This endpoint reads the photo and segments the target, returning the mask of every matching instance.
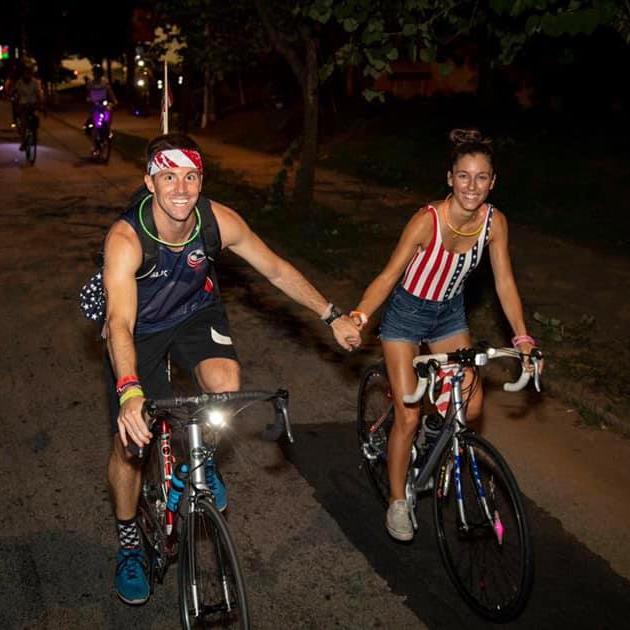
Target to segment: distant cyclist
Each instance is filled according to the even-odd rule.
[[[28,117],[29,113],[37,109],[42,109],[44,102],[43,94],[40,82],[34,76],[32,67],[28,65],[24,66],[20,77],[11,88],[10,95],[13,100],[14,106],[14,114],[20,136],[21,143],[19,148],[23,152]]]
[[[100,65],[95,65],[92,70],[93,80],[88,82],[87,87],[87,100],[93,107],[100,104],[104,101],[106,101],[112,106],[117,105],[117,99],[109,83],[105,77],[103,69]]]

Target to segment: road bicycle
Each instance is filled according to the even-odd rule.
[[[406,497],[414,529],[418,528],[416,508],[419,497],[433,494],[433,517],[439,550],[448,575],[465,602],[480,616],[495,622],[505,622],[518,616],[526,604],[532,587],[534,559],[528,524],[519,488],[512,472],[496,448],[466,425],[466,407],[473,390],[478,384],[479,367],[494,359],[508,357],[523,361],[524,355],[511,348],[488,348],[465,348],[448,354],[419,355],[412,361],[418,376],[417,391],[402,398],[407,405],[421,401],[421,420],[412,445],[406,485]],[[368,366],[362,377],[359,391],[357,424],[360,453],[370,481],[384,505],[388,505],[387,441],[394,419],[392,395],[384,364]],[[506,391],[518,391],[524,388],[532,376],[539,392],[542,353],[535,348],[530,355],[532,370],[523,369],[516,382],[503,384]],[[465,368],[473,368],[473,383],[463,390]],[[437,402],[442,413],[429,413],[429,405]],[[427,388],[429,401],[422,400]]]
[[[111,128],[112,118],[111,104],[107,100],[103,100],[94,104],[86,125],[86,130],[90,135],[92,139],[92,157],[97,161],[106,164],[110,159],[113,136]]]
[[[37,153],[37,139],[39,124],[39,119],[36,113],[36,108],[33,106],[23,106],[21,112],[17,118],[17,124],[20,137],[23,138],[22,145],[24,150],[27,163],[31,165],[35,164]]]
[[[251,624],[245,581],[234,542],[225,519],[215,506],[213,495],[206,482],[205,465],[214,458],[220,434],[228,420],[256,401],[267,401],[273,404],[276,422],[267,426],[262,436],[266,440],[278,440],[284,434],[293,442],[288,413],[288,392],[280,390],[275,392],[249,391],[206,394],[194,397],[147,401],[144,407],[154,439],[144,449],[130,448],[132,452],[144,460],[144,474],[138,512],[138,521],[149,560],[151,590],[163,580],[169,566],[178,560],[178,584],[180,621],[183,628],[236,627],[247,630]],[[187,464],[188,474],[177,509],[169,500],[178,484],[173,478],[183,470],[181,464]],[[174,441],[176,431],[183,440],[185,454],[178,463]]]

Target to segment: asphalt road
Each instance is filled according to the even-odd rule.
[[[119,603],[112,590],[116,543],[105,474],[110,438],[101,376],[102,350],[97,331],[80,317],[77,302],[78,288],[94,269],[93,257],[107,228],[141,179],[141,172],[115,155],[107,168],[88,161],[88,139],[57,120],[43,120],[40,151],[36,167],[26,167],[8,123],[5,104],[0,104],[0,188],[4,194],[0,223],[0,330],[4,369],[0,383],[2,434],[0,445],[0,481],[5,507],[0,513],[0,629],[110,629],[178,627],[174,571],[147,605],[135,610]],[[439,561],[427,505],[422,506],[422,535],[410,546],[397,545],[383,532],[383,514],[359,469],[353,426],[355,396],[360,368],[372,359],[369,354],[349,356],[335,348],[327,330],[234,258],[225,257],[220,276],[247,388],[288,387],[298,443],[285,450],[257,439],[264,418],[250,412],[225,436],[221,465],[230,493],[229,523],[242,556],[250,590],[255,626],[265,630],[315,628],[485,628],[460,602]],[[526,628],[622,628],[630,607],[629,582],[610,569],[611,555],[604,560],[570,534],[572,519],[559,520],[547,501],[544,509],[527,500],[535,540],[538,572],[530,605],[514,626]],[[514,457],[516,472],[539,497],[538,485],[548,485],[562,498],[563,482]],[[341,281],[329,280],[325,286],[335,300],[348,289]],[[591,513],[585,516],[605,523],[608,513]],[[519,426],[505,425],[504,431],[519,432]]]

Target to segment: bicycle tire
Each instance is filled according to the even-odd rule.
[[[518,616],[526,605],[532,587],[534,564],[533,551],[526,515],[517,482],[504,459],[490,443],[476,434],[467,432],[459,435],[461,464],[461,491],[469,531],[462,529],[457,503],[453,471],[453,456],[451,443],[441,456],[434,493],[434,519],[438,544],[443,562],[450,578],[467,604],[481,617],[496,622],[506,622]],[[471,464],[470,448],[473,452],[489,509],[493,517],[500,516],[496,529],[484,515]]]
[[[391,391],[384,364],[380,363],[368,367],[364,372],[361,378],[358,397],[357,430],[360,454],[363,460],[363,466],[377,495],[386,508],[389,503],[389,480],[387,466],[387,445],[389,436],[394,420],[394,414]],[[369,430],[380,422],[380,426],[374,431]]]
[[[202,496],[197,499],[194,511],[187,516],[180,545],[178,576],[180,619],[182,627],[188,630],[194,628],[207,628],[215,626],[245,630],[250,629],[250,617],[245,582],[235,547],[225,520],[215,507],[210,496]],[[192,588],[193,577],[198,587],[198,615],[195,610]]]
[[[25,156],[27,161],[30,165],[34,165],[36,160],[37,152],[37,143],[36,136],[35,132],[31,129],[27,129],[25,134],[24,141]]]
[[[109,130],[107,128],[105,136],[103,140],[100,144],[100,149],[99,147],[100,155],[100,159],[103,164],[108,164],[111,155],[112,143],[112,138]]]

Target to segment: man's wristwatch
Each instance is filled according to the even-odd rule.
[[[343,315],[343,314],[335,305],[331,304],[330,308],[330,312],[327,317],[321,319],[329,326],[337,319]]]

